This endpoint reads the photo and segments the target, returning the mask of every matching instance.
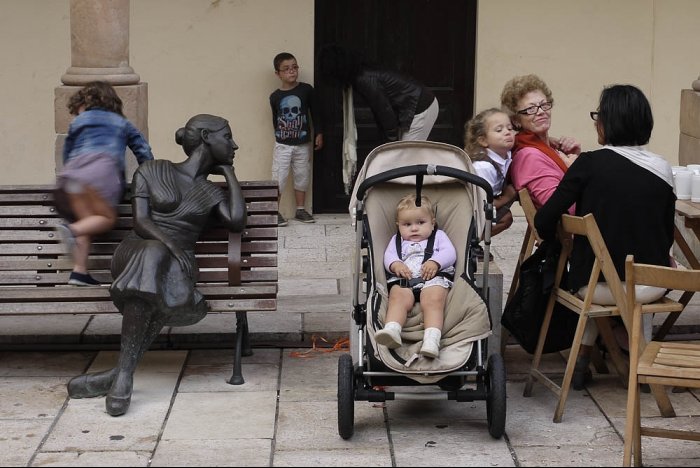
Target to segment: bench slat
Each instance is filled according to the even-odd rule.
[[[0,301],[7,302],[37,301],[42,302],[50,301],[61,302],[96,302],[109,300],[109,290],[108,286],[90,287],[76,287],[63,285],[55,288],[46,287],[26,288],[0,288]],[[230,298],[275,297],[277,290],[277,284],[267,284],[236,286],[212,286],[203,284],[196,287],[207,297],[223,300]]]
[[[2,316],[19,315],[87,315],[112,314],[120,313],[111,301],[102,302],[71,302],[53,303],[49,302],[39,303],[16,303],[4,304]],[[272,299],[232,299],[230,300],[207,300],[211,313],[250,311],[276,311],[276,301]]]
[[[57,285],[63,285],[67,284],[69,277],[69,270],[62,273],[41,272],[37,273],[27,272],[0,272],[0,285],[7,286],[34,285],[44,286]],[[241,270],[241,280],[243,283],[250,282],[266,282],[277,281],[277,270]],[[198,279],[203,282],[214,282],[228,284],[228,271],[200,271]],[[106,284],[111,283],[112,279],[110,272],[103,272],[95,270],[90,273],[96,280]],[[74,289],[73,294],[79,294]]]
[[[49,271],[72,270],[74,263],[66,258],[39,260],[40,259],[28,259],[6,260],[0,256],[0,271],[27,271],[31,272],[51,270]],[[242,269],[258,268],[263,267],[277,267],[277,261],[276,256],[243,256],[241,265]],[[228,265],[228,259],[224,256],[210,257],[198,257],[197,262],[200,268],[226,268]],[[90,270],[109,270],[111,265],[111,257],[105,258],[93,257],[89,259],[88,266]]]

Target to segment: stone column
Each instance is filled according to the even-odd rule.
[[[123,102],[123,114],[148,138],[147,107],[147,84],[140,82],[140,78],[129,65],[129,28],[130,0],[70,0],[71,60],[71,65],[61,79],[63,86],[56,87],[55,92],[56,165],[57,171],[62,165],[62,148],[69,125],[73,118],[68,111],[66,105],[71,95],[88,82],[98,80],[105,81],[113,85]],[[130,180],[137,163],[131,152],[127,150],[127,180]]]

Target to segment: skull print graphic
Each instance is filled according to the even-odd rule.
[[[281,101],[280,100],[277,127],[277,138],[282,139],[300,139],[305,137],[307,133],[306,128],[306,116],[302,111],[302,103],[299,97],[294,95],[284,97]]]

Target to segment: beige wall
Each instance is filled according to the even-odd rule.
[[[476,110],[498,104],[502,85],[514,75],[536,73],[547,82],[553,93],[555,101],[552,135],[572,135],[582,142],[584,149],[597,148],[596,136],[588,112],[595,109],[602,86],[618,83],[634,84],[642,89],[650,99],[655,118],[655,127],[649,147],[674,163],[678,161],[680,90],[689,88],[700,72],[700,59],[692,46],[700,42],[700,2],[692,0],[532,0],[526,3],[515,0],[490,0],[479,2],[476,96]]]
[[[641,87],[650,98],[657,122],[650,147],[676,163],[678,150],[680,92],[699,76],[700,61],[692,46],[700,42],[700,1],[693,0],[549,0],[491,0],[479,2],[476,89],[476,111],[498,103],[502,86],[511,76],[534,72],[548,81],[556,101],[552,134],[577,136],[587,150],[597,146],[588,112],[596,107],[601,87],[613,83],[630,83]],[[174,142],[174,132],[196,113],[214,113],[230,119],[239,150],[236,166],[242,179],[269,179],[272,134],[268,95],[279,84],[270,64],[274,54],[285,49],[298,56],[302,81],[313,82],[313,0],[139,0],[131,2],[130,64],[149,87],[149,137],[157,157],[180,160],[185,156]],[[0,102],[4,113],[0,122],[1,159],[0,184],[49,183],[53,180],[54,127],[53,122],[53,91],[70,64],[69,0],[0,0]],[[292,208],[290,192],[284,198],[285,211]]]

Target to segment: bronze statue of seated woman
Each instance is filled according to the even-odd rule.
[[[164,326],[181,326],[195,324],[206,315],[208,308],[203,296],[195,287],[198,269],[195,262],[194,247],[210,216],[216,216],[223,225],[233,232],[241,232],[246,224],[246,210],[244,198],[233,168],[234,153],[238,148],[233,139],[229,123],[223,118],[206,114],[193,116],[176,134],[176,140],[183,148],[188,157],[180,164],[165,160],[150,161],[140,166],[134,175],[132,183],[132,198],[134,229],[119,245],[114,254],[111,267],[113,282],[110,288],[112,300],[123,315],[120,352],[117,367],[107,371],[81,375],[68,382],[68,392],[71,398],[88,398],[106,395],[106,411],[113,416],[123,415],[128,410],[131,400],[134,372],[138,363]],[[224,175],[228,188],[228,193],[206,178],[211,174]]]

